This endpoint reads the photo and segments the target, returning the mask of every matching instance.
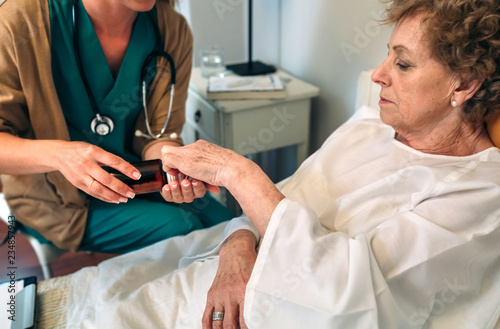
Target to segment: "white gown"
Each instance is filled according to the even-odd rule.
[[[296,173],[279,186],[285,197],[275,210],[260,246],[257,260],[246,291],[244,316],[248,328],[500,328],[500,149],[492,148],[471,156],[457,157],[424,154],[394,140],[394,130],[377,119],[351,120],[333,133],[320,149],[305,161]],[[170,239],[141,250],[106,261],[96,267],[85,268],[73,275],[68,302],[68,328],[200,328],[207,292],[215,275],[218,263],[217,252],[226,237],[239,228],[254,229],[245,217],[212,228]]]

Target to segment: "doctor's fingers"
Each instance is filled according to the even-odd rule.
[[[179,188],[178,181],[173,181],[169,184],[163,186],[161,193],[162,197],[168,202],[183,203],[192,203],[195,199],[204,197],[207,190],[213,193],[219,193],[219,188],[210,184],[206,184],[200,181],[194,179],[190,182],[189,180],[183,180]],[[184,185],[185,182],[188,185]]]
[[[77,187],[88,193],[101,199],[107,199],[112,201],[119,202],[120,196],[125,198],[134,196],[134,191],[128,186],[113,176],[101,166],[107,166],[113,168],[131,178],[136,179],[140,178],[140,172],[125,160],[94,145],[82,142],[69,142],[67,147],[61,150],[62,157],[65,161],[61,166],[61,171],[66,177],[70,176],[83,178],[90,174],[91,179],[95,179],[99,184],[91,184],[87,179],[80,183],[81,185]],[[116,193],[115,195],[102,188],[103,186]]]
[[[96,166],[89,171],[90,176],[96,180],[100,184],[95,184],[95,187],[89,185],[89,189],[92,193],[105,196],[106,198],[120,202],[126,202],[126,198],[133,198],[135,194],[134,190],[116,177],[115,175],[110,173],[101,167],[100,166]]]
[[[124,174],[130,178],[137,180],[141,177],[139,170],[129,163],[120,157],[99,148],[97,152],[96,150],[94,157],[97,162],[104,166],[108,166],[115,169]]]
[[[65,166],[60,168],[60,171],[69,182],[82,191],[90,195],[106,202],[115,203],[125,202],[129,196],[133,198],[134,194],[132,189],[119,180],[112,176],[96,163],[91,161],[87,161],[86,165]]]
[[[190,203],[194,200],[195,196],[190,180],[185,179],[180,182],[176,180],[169,183],[162,188],[162,195],[164,199],[168,202],[183,203]]]
[[[85,192],[91,196],[102,201],[109,203],[115,203],[117,204],[121,202],[126,202],[126,198],[119,196],[117,200],[116,197],[112,196],[107,196],[108,193],[105,192],[103,193],[106,189],[105,187],[99,187],[97,186],[101,184],[94,179],[95,178],[90,178],[91,180],[90,186],[88,190],[82,189]]]
[[[127,202],[128,198],[133,198],[135,195],[132,189],[114,177],[109,174],[107,174],[109,177],[103,179],[102,177],[106,177],[105,175],[95,178],[99,175],[92,175],[87,178],[88,184],[83,188],[79,188],[88,194],[96,198],[109,203],[123,203]],[[122,191],[119,193],[113,189]],[[103,180],[107,183],[103,183],[102,179]],[[118,187],[114,186],[116,183]],[[113,186],[113,188],[109,187]]]
[[[83,171],[87,167],[87,171],[94,170],[102,166],[108,166],[115,169],[133,179],[140,179],[140,172],[133,166],[122,158],[107,151],[95,145],[83,142],[69,142],[67,147],[61,149],[63,163],[63,166],[69,166]]]
[[[193,178],[190,182],[192,186],[192,188],[194,195],[195,198],[200,198],[204,197],[208,188],[206,187],[204,183],[198,180],[194,179]]]

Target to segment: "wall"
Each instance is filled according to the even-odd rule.
[[[377,67],[387,54],[387,45],[391,29],[379,25],[376,21],[383,12],[383,7],[378,1],[370,0],[283,0],[281,11],[282,32],[280,49],[281,67],[321,88],[321,96],[314,101],[311,123],[311,150],[317,149],[333,130],[341,124],[353,113],[355,104],[357,77],[362,70]]]
[[[225,62],[229,64],[242,62],[248,60],[248,34],[247,30],[248,24],[248,4],[246,0],[179,0],[178,9],[189,21],[194,37],[194,65],[199,67],[200,59],[200,53],[203,48],[213,45],[221,45],[225,50]],[[264,60],[270,63],[276,64],[280,61],[278,57],[279,51],[279,0],[253,0],[254,14],[254,54],[258,54],[260,57],[253,56],[254,59]]]
[[[354,112],[357,77],[362,70],[376,67],[386,56],[390,29],[380,27],[376,21],[380,16],[383,6],[376,0],[254,0],[254,58],[269,62],[280,66],[287,71],[321,88],[321,96],[314,100],[311,122],[311,152],[317,149],[333,130],[346,120]],[[247,2],[243,0],[180,0],[183,14],[188,15],[195,37],[195,48],[198,49],[204,45],[223,44],[226,49],[226,62],[237,62],[246,59],[246,16]]]

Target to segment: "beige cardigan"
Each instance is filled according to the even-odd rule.
[[[7,0],[0,7],[0,131],[28,139],[48,139],[69,140],[69,134],[60,104],[56,92],[51,70],[50,33],[49,9],[47,0]],[[45,174],[10,176],[1,175],[5,196],[13,214],[18,221],[36,230],[58,247],[74,251],[78,248],[84,233],[89,202],[87,196],[68,182],[59,171]],[[172,116],[167,129],[168,133],[175,132],[180,135],[185,118],[185,104],[191,71],[193,38],[188,25],[184,18],[165,2],[157,1],[158,21],[161,34],[165,37],[165,49],[172,57],[176,65],[177,76],[175,99],[172,112]],[[153,132],[159,132],[168,113],[169,91],[163,95],[167,89],[168,79],[164,79],[148,96],[148,115],[151,119]],[[157,142],[137,136],[134,141],[134,151],[142,156],[146,149]],[[144,115],[142,111],[135,128],[145,131]],[[178,143],[183,144],[179,138]]]

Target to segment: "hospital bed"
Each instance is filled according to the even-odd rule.
[[[37,289],[37,329],[44,329],[48,328],[53,329],[66,328],[66,312],[67,298],[71,279],[71,275],[59,277],[39,282]],[[363,71],[359,77],[357,89],[356,106],[356,110],[363,105],[367,105],[374,108],[378,108],[380,87],[371,81],[371,75],[372,71]],[[500,114],[489,126],[490,130],[490,134],[496,145],[500,145]]]

